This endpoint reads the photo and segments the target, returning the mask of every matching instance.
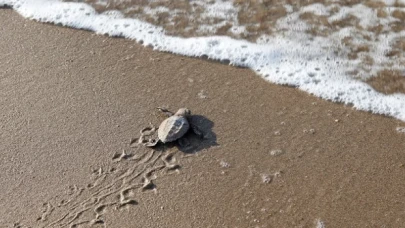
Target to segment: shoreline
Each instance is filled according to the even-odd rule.
[[[129,144],[131,138],[137,137],[139,130],[151,123],[158,124],[160,119],[154,108],[166,105],[171,111],[181,107],[189,107],[194,114],[203,116],[212,124],[211,128],[216,144],[188,155],[171,146],[163,153],[174,153],[173,158],[167,161],[180,165],[180,169],[151,175],[155,188],[150,191],[136,189],[131,193],[137,203],[118,210],[109,207],[100,213],[106,227],[316,227],[320,220],[326,227],[352,227],[377,226],[402,227],[405,205],[405,187],[401,184],[405,171],[404,136],[394,129],[405,124],[399,120],[355,110],[349,107],[319,99],[296,89],[268,83],[248,69],[233,67],[218,63],[153,51],[129,40],[100,36],[89,32],[29,21],[10,10],[2,9],[0,14],[1,32],[0,49],[1,87],[1,102],[2,162],[0,169],[4,176],[0,184],[0,190],[5,193],[0,201],[4,206],[1,212],[0,224],[12,227],[13,223],[19,223],[24,227],[42,227],[62,216],[69,207],[57,206],[62,200],[71,199],[73,203],[82,203],[84,198],[92,196],[90,183],[105,187],[120,173],[135,167],[132,161],[115,161],[114,156],[124,150],[136,154]],[[151,163],[135,163],[140,170]],[[92,215],[82,214],[81,221]],[[107,180],[97,182],[104,174]]]

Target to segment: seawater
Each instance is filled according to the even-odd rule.
[[[377,90],[368,83],[373,78],[394,76],[400,80],[405,79],[405,0],[376,0],[362,1],[310,0],[305,2],[297,0],[274,1],[264,0],[247,1],[239,0],[185,0],[174,1],[152,0],[91,0],[79,1],[37,0],[0,0],[0,6],[11,7],[25,18],[74,28],[90,30],[100,34],[123,37],[134,40],[155,50],[196,57],[207,57],[214,60],[226,61],[233,65],[249,68],[268,81],[279,84],[293,86],[321,98],[350,105],[357,109],[390,116],[405,121],[405,95],[399,92],[387,94]]]

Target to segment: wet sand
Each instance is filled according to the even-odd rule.
[[[128,40],[105,37],[88,32],[28,21],[11,10],[1,9],[0,14],[0,80],[1,138],[0,227],[68,227],[76,223],[78,227],[89,227],[93,221],[95,227],[326,227],[403,227],[405,223],[405,134],[396,132],[396,128],[405,124],[395,119],[354,110],[349,107],[319,99],[296,89],[271,84],[266,82],[249,70],[209,61],[156,52]],[[163,119],[155,109],[162,105],[173,111],[181,107],[189,107],[200,122],[205,138],[200,140],[191,137],[191,150],[169,146],[152,149],[130,145],[131,139],[138,137],[140,129],[151,124],[157,125]]]

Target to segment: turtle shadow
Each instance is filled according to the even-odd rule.
[[[182,138],[174,142],[159,145],[154,149],[159,151],[163,151],[167,148],[177,147],[179,151],[188,154],[193,154],[209,148],[215,146],[219,145],[217,142],[217,138],[215,133],[213,132],[214,122],[205,117],[201,115],[193,115],[188,118],[190,125],[196,126],[201,134],[201,135],[196,134],[191,128]]]

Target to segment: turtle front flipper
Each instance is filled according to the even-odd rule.
[[[154,134],[155,134],[155,133],[157,129],[158,128],[154,127],[150,122],[150,126],[148,127],[146,127],[140,130],[140,134],[143,136],[150,136]]]
[[[205,138],[205,134],[204,133],[196,124],[191,121],[189,121],[189,124],[191,129],[193,133],[200,137],[204,139]]]
[[[165,108],[161,107],[158,107],[156,108],[168,117],[170,117],[174,115],[174,113],[170,111]]]

